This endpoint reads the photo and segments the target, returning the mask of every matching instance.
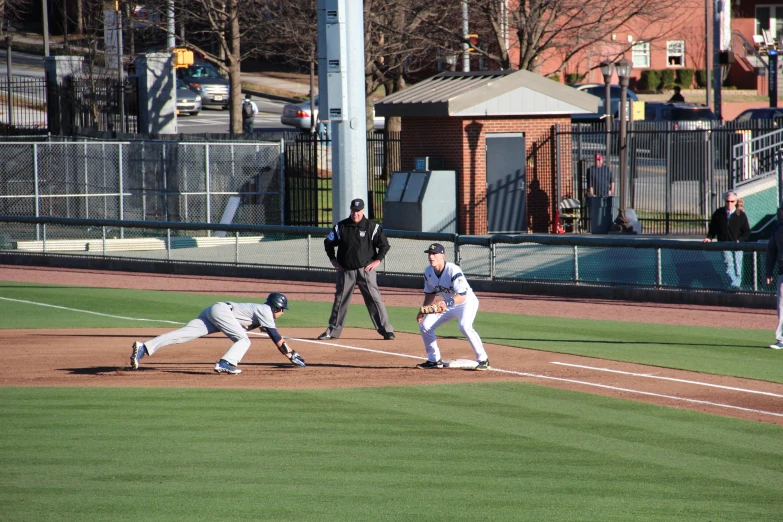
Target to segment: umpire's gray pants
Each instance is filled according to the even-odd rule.
[[[184,343],[216,332],[220,331],[230,338],[234,343],[222,358],[232,364],[236,366],[248,350],[251,344],[246,331],[237,320],[230,305],[224,302],[219,302],[203,310],[197,319],[192,320],[180,329],[164,334],[144,343],[147,353],[151,356],[159,349],[168,345]]]
[[[380,334],[393,333],[393,328],[389,321],[387,313],[377,283],[376,271],[365,271],[363,267],[353,270],[338,271],[335,295],[333,307],[326,333],[335,338],[340,336],[348,311],[353,291],[357,284],[362,295],[374,327]]]

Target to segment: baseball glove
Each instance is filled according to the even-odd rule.
[[[431,305],[421,306],[419,311],[423,314],[437,314],[442,313],[442,312],[438,304],[429,304]]]
[[[301,367],[306,367],[304,359],[296,352],[292,350],[290,359],[291,363],[295,364]]]

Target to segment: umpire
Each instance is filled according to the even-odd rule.
[[[321,340],[339,338],[345,321],[354,288],[358,284],[376,331],[388,341],[395,338],[377,283],[376,269],[389,250],[390,246],[381,226],[364,216],[364,201],[358,198],[351,201],[351,210],[350,217],[337,223],[326,238],[324,244],[327,255],[337,272],[337,280],[333,307],[326,331],[317,338]]]

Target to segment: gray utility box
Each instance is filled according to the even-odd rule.
[[[591,234],[608,234],[618,215],[619,197],[587,197],[590,221],[590,230]]]
[[[456,171],[404,171],[392,173],[383,204],[383,229],[429,232],[457,233]]]

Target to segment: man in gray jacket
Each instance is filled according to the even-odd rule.
[[[774,268],[776,264],[778,268],[777,287],[777,300],[778,324],[775,333],[777,343],[768,346],[773,349],[783,349],[783,274],[783,242],[783,208],[778,210],[778,222],[775,226],[768,244],[766,259],[766,280],[767,284],[772,284]]]

